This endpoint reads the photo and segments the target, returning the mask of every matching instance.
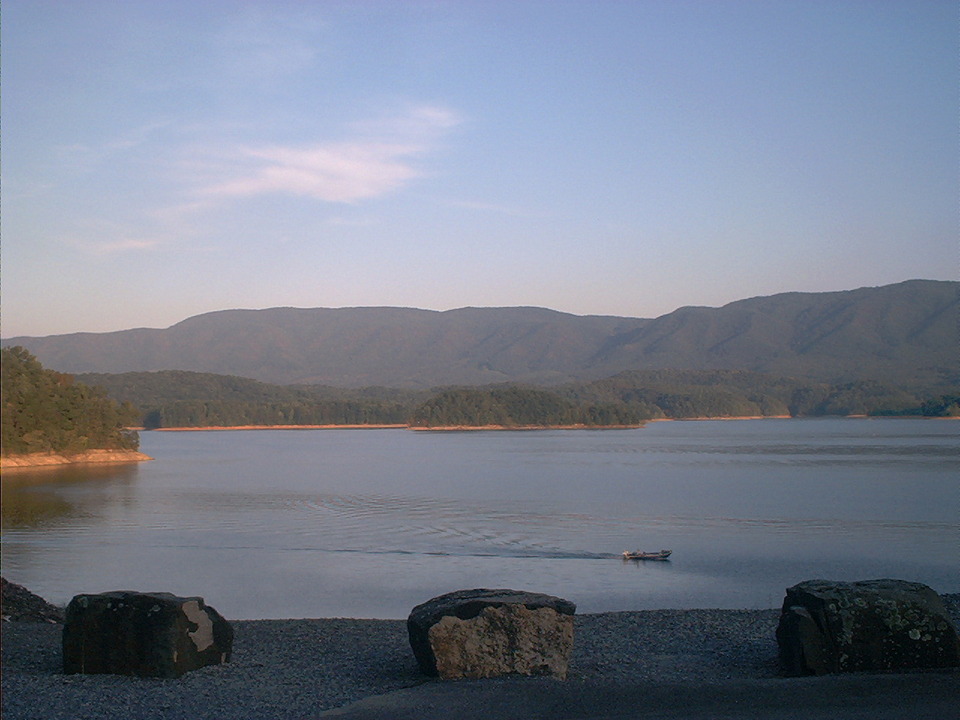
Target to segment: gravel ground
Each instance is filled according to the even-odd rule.
[[[2,716],[5,720],[54,719],[218,719],[309,718],[360,699],[418,685],[457,685],[428,680],[419,673],[407,640],[404,620],[319,619],[315,620],[235,621],[234,659],[228,664],[201,669],[174,680],[143,679],[115,676],[62,675],[60,645],[62,627],[53,623],[2,623]],[[775,633],[779,610],[660,610],[576,616],[574,651],[566,687],[633,687],[718,687],[725,683],[770,682],[778,675]],[[944,596],[956,621],[960,618],[960,596]],[[947,680],[957,682],[955,672]]]

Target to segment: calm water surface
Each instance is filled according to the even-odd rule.
[[[815,577],[849,580],[892,577],[925,582],[941,592],[960,592],[960,481],[960,422],[893,418],[654,423],[640,430],[434,433],[396,430],[242,431],[142,434],[142,449],[156,460],[137,465],[49,470],[3,478],[2,572],[7,577],[60,604],[78,593],[118,589],[159,590],[202,596],[228,618],[363,617],[404,618],[415,604],[447,591],[473,587],[508,587],[556,594],[577,602],[580,612],[673,607],[767,608],[779,606],[786,586]],[[622,549],[674,549],[670,563],[625,563],[618,558]]]

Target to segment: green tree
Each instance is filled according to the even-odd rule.
[[[607,404],[581,404],[552,392],[535,388],[512,386],[502,386],[490,388],[464,388],[445,390],[417,407],[410,417],[409,424],[416,427],[435,427],[454,426],[475,427],[492,426],[515,427],[533,426],[540,427],[579,425],[595,426],[608,425],[636,425],[641,423],[637,413],[625,405]]]
[[[122,406],[107,398],[103,391],[74,381],[72,376],[43,368],[37,359],[20,346],[0,350],[0,446],[3,455],[37,452],[59,452],[74,453],[92,449],[136,449],[139,444],[138,434],[125,428],[138,421],[130,405]]]

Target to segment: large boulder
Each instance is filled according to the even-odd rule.
[[[62,639],[64,673],[100,674],[107,673],[148,677],[177,677],[203,666],[227,662],[232,654],[233,627],[215,610],[198,597],[180,597],[167,593],[145,593],[126,591],[116,591],[107,593],[76,595],[68,605]]]
[[[573,641],[573,618],[576,608],[575,603],[553,596],[506,589],[474,589],[453,592],[432,599],[414,608],[408,617],[407,626],[412,649],[422,671],[426,674],[447,679],[492,677],[511,674],[528,675],[551,675],[562,679],[566,677]]]
[[[865,671],[869,672],[953,667],[960,665],[960,642],[957,631],[939,595],[926,585],[899,580],[883,579],[859,582],[806,581],[787,589],[776,634],[782,667],[789,674],[818,674]]]

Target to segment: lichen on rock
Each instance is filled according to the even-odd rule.
[[[899,580],[883,579],[850,583],[819,580],[806,581],[788,589],[777,630],[781,662],[786,672],[794,674],[817,674],[864,671],[883,671],[960,666],[960,640],[941,598],[927,585]]]
[[[526,675],[548,675],[565,679],[572,650],[575,604],[552,596],[521,591],[477,589],[448,593],[415,607],[406,622],[411,645],[423,673],[447,679],[492,677],[511,674]]]

